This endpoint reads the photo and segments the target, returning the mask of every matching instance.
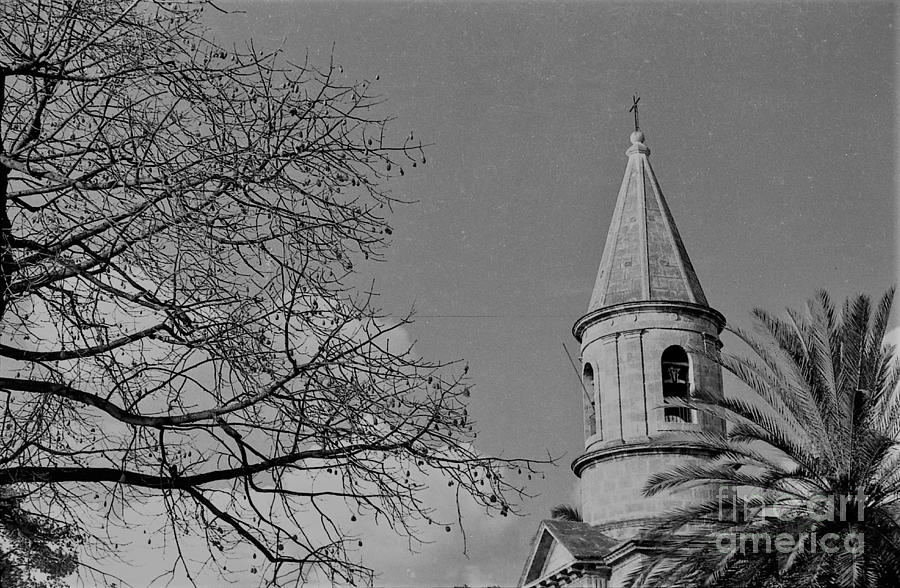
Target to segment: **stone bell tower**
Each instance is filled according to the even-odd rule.
[[[717,488],[707,485],[646,498],[642,491],[649,476],[703,455],[703,447],[691,443],[687,431],[724,432],[725,422],[666,400],[689,397],[699,389],[719,396],[723,393],[721,367],[707,355],[722,347],[718,337],[726,323],[724,317],[709,305],[650,164],[644,134],[638,129],[635,98],[635,130],[626,154],[628,158],[587,313],[574,323],[573,334],[580,343],[584,416],[585,450],[571,465],[581,482],[581,521],[549,519],[541,522],[518,585],[528,588],[586,587],[591,588],[623,588],[629,575],[656,547],[638,532],[656,516],[680,507],[716,499]],[[656,438],[685,435],[678,448],[653,443]]]
[[[644,134],[639,130],[632,133],[625,173],[618,196],[587,313],[574,324],[573,333],[580,342],[584,391],[585,451],[571,466],[581,481],[583,519],[613,539],[627,539],[652,516],[686,503],[704,500],[711,491],[708,487],[691,491],[645,498],[641,492],[649,474],[668,469],[700,450],[687,447],[675,451],[650,444],[657,436],[685,431],[722,431],[724,422],[688,408],[666,405],[666,398],[689,397],[695,389],[722,394],[722,369],[703,352],[717,350],[725,319],[707,301],[649,161],[650,150],[644,143]]]

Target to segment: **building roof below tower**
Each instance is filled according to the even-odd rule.
[[[587,523],[548,519],[542,521],[533,543],[531,553],[520,580],[520,586],[530,587],[540,587],[563,586],[584,575],[602,575],[609,570],[604,557],[621,544]]]

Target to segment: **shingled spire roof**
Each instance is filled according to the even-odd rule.
[[[628,161],[612,218],[588,312],[623,303],[646,301],[676,301],[693,303],[708,306],[707,301],[648,159],[650,151],[643,142],[645,134],[638,130],[631,134],[632,146],[626,151]]]

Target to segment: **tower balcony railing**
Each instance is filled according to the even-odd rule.
[[[665,407],[664,417],[665,423],[692,423],[691,412],[691,408],[681,407]]]

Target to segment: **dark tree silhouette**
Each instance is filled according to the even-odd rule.
[[[53,588],[65,586],[63,579],[76,569],[80,535],[75,528],[37,513],[30,512],[22,507],[23,497],[15,493],[15,489],[8,487],[0,489],[0,533],[7,543],[0,551],[0,586],[8,588]]]
[[[532,464],[485,457],[475,450],[463,366],[434,363],[417,356],[401,334],[410,317],[391,319],[379,311],[370,288],[358,288],[354,267],[380,257],[392,231],[386,218],[396,201],[384,187],[387,180],[426,163],[422,146],[410,133],[395,140],[369,81],[347,81],[336,64],[319,67],[252,44],[223,46],[209,40],[200,24],[207,2],[96,0],[9,0],[0,4],[0,417],[0,485],[24,490],[23,506],[56,520],[86,525],[80,535],[88,547],[115,550],[116,527],[160,511],[152,526],[178,553],[170,570],[191,568],[181,549],[183,537],[201,535],[209,546],[209,563],[225,573],[229,555],[254,554],[252,570],[275,582],[315,577],[350,582],[370,573],[351,552],[360,544],[352,522],[366,515],[409,536],[436,517],[420,493],[429,479],[451,484],[493,513],[507,514],[521,495],[521,486],[501,473]]]

